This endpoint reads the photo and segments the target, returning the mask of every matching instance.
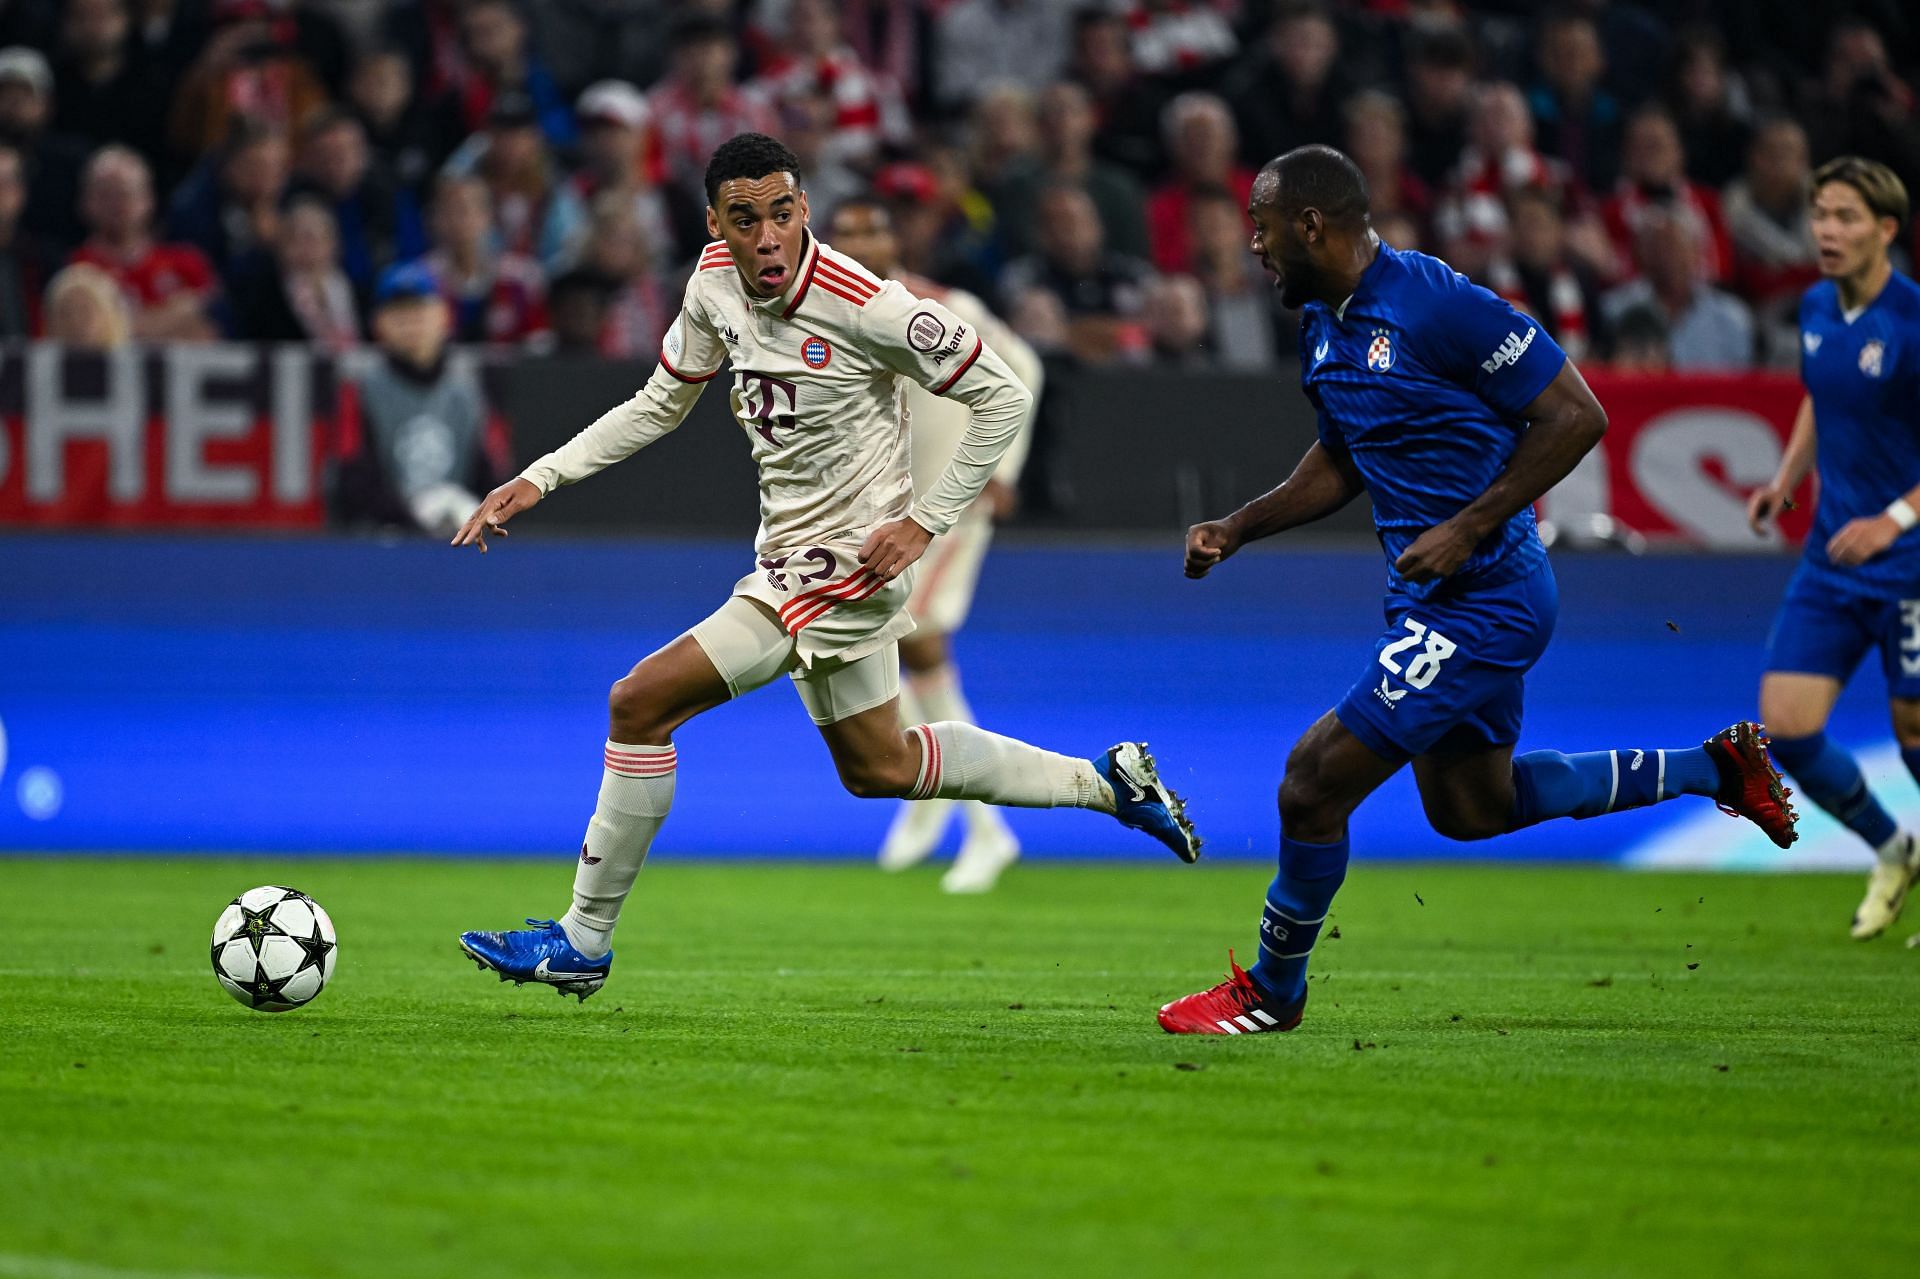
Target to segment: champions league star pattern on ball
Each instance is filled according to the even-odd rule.
[[[279,886],[261,886],[244,892],[225,907],[213,930],[211,957],[213,970],[222,987],[238,1001],[258,1011],[278,1012],[294,1009],[312,1001],[326,985],[333,971],[338,947],[329,914],[315,901],[297,890]]]

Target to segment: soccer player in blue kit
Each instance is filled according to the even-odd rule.
[[[1752,820],[1782,847],[1793,840],[1795,818],[1757,725],[1742,721],[1693,748],[1512,754],[1521,727],[1523,677],[1545,649],[1557,615],[1557,590],[1530,508],[1602,437],[1606,415],[1575,367],[1539,325],[1435,258],[1384,246],[1370,227],[1365,180],[1350,158],[1329,147],[1307,145],[1268,163],[1252,188],[1253,250],[1275,277],[1285,305],[1302,311],[1300,354],[1303,387],[1319,412],[1319,437],[1285,483],[1224,519],[1196,525],[1187,534],[1185,572],[1199,579],[1247,543],[1322,518],[1367,491],[1389,567],[1386,626],[1355,685],[1294,745],[1279,790],[1279,871],[1268,891],[1251,972],[1231,961],[1228,980],[1163,1006],[1158,1021],[1170,1033],[1236,1034],[1291,1030],[1304,1014],[1307,959],[1347,868],[1349,817],[1366,796],[1411,761],[1428,818],[1448,838],[1483,839],[1559,816],[1591,817],[1692,793]]]
[[[1864,840],[1877,854],[1866,894],[1852,920],[1851,933],[1858,940],[1876,936],[1897,919],[1920,863],[1920,840],[1900,828],[1870,790],[1854,758],[1825,737],[1826,723],[1844,685],[1869,649],[1878,649],[1890,694],[1892,726],[1908,768],[1920,779],[1920,533],[1913,532],[1920,503],[1920,285],[1893,270],[1887,253],[1910,209],[1902,181],[1884,164],[1843,156],[1816,170],[1812,192],[1812,226],[1822,279],[1805,293],[1800,310],[1805,397],[1775,479],[1751,495],[1748,518],[1760,533],[1818,462],[1819,501],[1803,557],[1774,622],[1760,694],[1761,713],[1775,731],[1774,754],[1804,793]]]

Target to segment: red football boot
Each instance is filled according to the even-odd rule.
[[[1296,1001],[1282,1005],[1269,999],[1251,977],[1236,964],[1229,950],[1230,978],[1213,987],[1184,997],[1162,1006],[1158,1014],[1159,1025],[1170,1034],[1236,1034],[1290,1031],[1301,1023],[1306,999],[1305,991]]]
[[[1788,799],[1792,792],[1786,788],[1765,749],[1769,742],[1763,726],[1744,720],[1709,738],[1703,745],[1719,769],[1722,785],[1714,800],[1724,812],[1751,820],[1778,846],[1785,849],[1797,839],[1797,814]]]

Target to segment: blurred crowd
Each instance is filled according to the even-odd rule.
[[[1369,177],[1377,227],[1389,244],[1433,252],[1533,315],[1576,357],[1641,369],[1793,366],[1796,295],[1816,275],[1806,216],[1810,169],[1835,153],[1865,153],[1920,185],[1920,12],[1901,0],[1811,6],[1786,0],[1470,4],[1413,0],[219,0],[0,0],[0,336],[43,335],[98,347],[132,339],[303,341],[339,351],[370,340],[382,273],[404,265],[447,302],[452,340],[533,351],[652,358],[705,236],[701,174],[711,148],[742,129],[776,133],[802,158],[816,228],[855,193],[885,200],[911,270],[981,294],[1054,360],[1253,370],[1293,359],[1294,329],[1247,250],[1246,197],[1257,166],[1290,146],[1325,141],[1351,153]]]

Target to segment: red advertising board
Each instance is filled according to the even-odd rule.
[[[334,369],[329,361],[296,347],[190,344],[104,353],[69,351],[43,344],[0,350],[0,525],[240,525],[274,527],[318,526],[324,521],[323,456],[333,404]]]

